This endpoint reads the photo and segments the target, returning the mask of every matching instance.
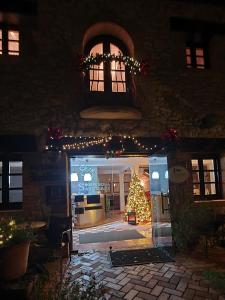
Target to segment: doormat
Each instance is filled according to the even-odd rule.
[[[172,247],[156,247],[158,248],[139,249],[135,250],[113,251],[109,251],[109,256],[111,261],[111,265],[114,267],[119,267],[123,266],[136,265],[154,263],[160,263],[173,262],[174,260],[174,256],[173,252]]]
[[[145,236],[144,236],[136,230],[125,230],[121,231],[117,231],[103,232],[105,231],[94,233],[89,233],[79,234],[79,240],[80,244],[93,243],[103,242],[116,241],[126,240],[141,239],[145,238]]]

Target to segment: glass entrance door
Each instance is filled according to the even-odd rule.
[[[152,232],[153,244],[156,246],[168,246],[172,244],[171,231],[171,225],[169,199],[169,190],[167,156],[151,156],[149,159],[150,181],[151,207],[152,205]]]

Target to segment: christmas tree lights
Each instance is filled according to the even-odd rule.
[[[137,222],[141,223],[145,223],[150,221],[151,215],[150,205],[149,201],[146,196],[145,193],[144,189],[139,178],[136,174],[134,174],[131,181],[129,190],[127,206],[127,212],[132,212],[133,210],[136,214],[136,218]]]

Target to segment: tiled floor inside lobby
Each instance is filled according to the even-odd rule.
[[[152,236],[152,226],[163,228],[170,226],[170,223],[160,223],[154,224],[150,223],[142,225],[131,225],[119,219],[112,222],[97,226],[85,229],[73,229],[73,249],[82,252],[93,250],[100,251],[104,250],[108,251],[110,246],[111,246],[113,250],[120,249],[126,249],[143,248],[154,247],[156,243],[162,243],[163,245],[167,245],[171,244],[171,236],[161,237],[157,237],[157,239]],[[123,231],[127,230],[137,230],[140,234],[144,236],[144,238],[135,239],[131,240],[110,241],[94,243],[89,243],[81,244],[78,236],[88,233],[108,232]]]

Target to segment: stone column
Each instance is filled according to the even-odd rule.
[[[169,191],[170,209],[172,232],[173,233],[175,223],[177,227],[177,217],[182,210],[186,209],[193,201],[192,175],[191,158],[191,153],[184,153],[177,151],[172,152],[174,153],[169,153],[168,156],[169,183]],[[173,234],[173,242],[176,246],[176,242]]]

